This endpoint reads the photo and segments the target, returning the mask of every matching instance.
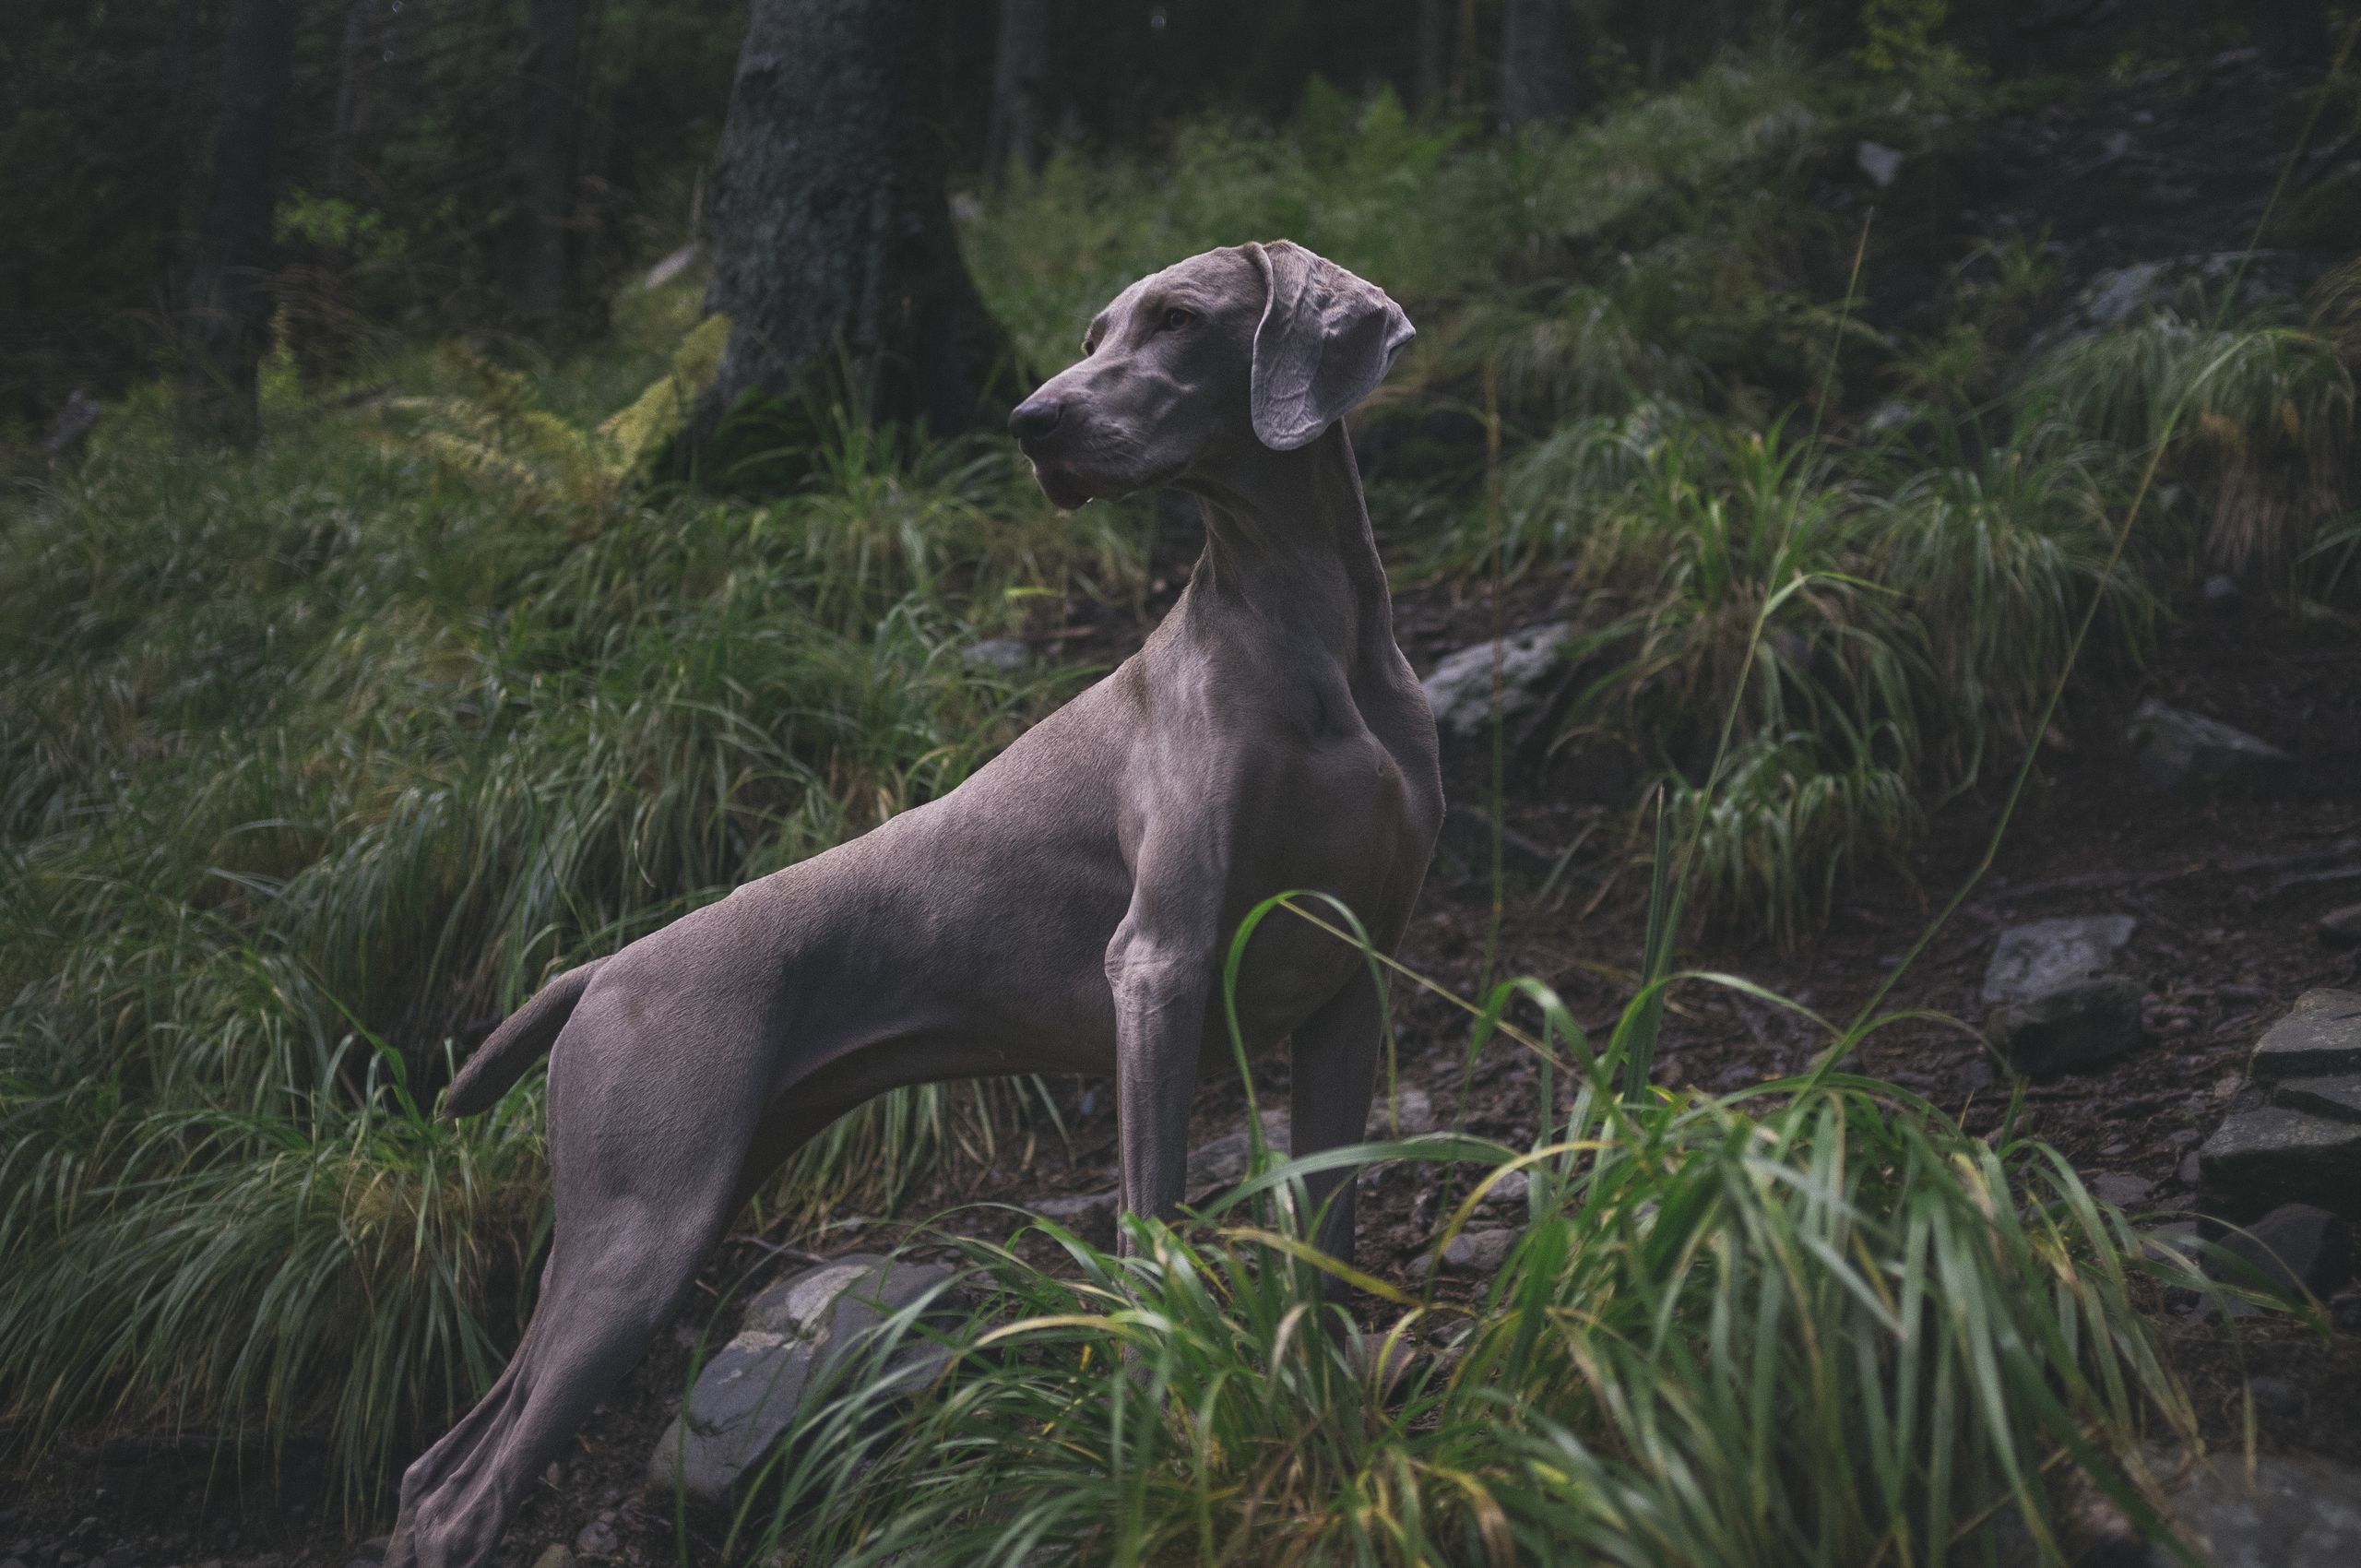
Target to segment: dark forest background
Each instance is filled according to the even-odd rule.
[[[516,335],[552,346],[599,330],[600,303],[620,276],[697,233],[750,8],[741,0],[18,0],[0,51],[0,414],[20,428],[45,422],[76,388],[103,398],[163,364],[254,354],[275,320],[306,374],[336,374],[374,332]],[[2290,65],[2326,57],[2331,8],[2299,0],[2167,0],[2132,6],[2084,0],[1702,0],[1668,5],[1602,0],[894,0],[894,45],[929,72],[927,91],[905,110],[954,185],[990,184],[1011,158],[1035,163],[1053,149],[1140,152],[1157,148],[1174,125],[1211,112],[1284,124],[1315,77],[1355,98],[1386,87],[1416,113],[1490,126],[1565,120],[1688,78],[1725,51],[1786,37],[1814,55],[1914,59],[1932,48],[1994,80],[2094,68],[2129,53],[2197,53],[2252,41]],[[223,322],[197,330],[223,288],[243,296]]]

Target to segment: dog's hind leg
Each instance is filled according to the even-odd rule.
[[[406,1473],[389,1568],[475,1568],[489,1559],[505,1526],[537,1478],[676,1309],[735,1207],[742,1170],[763,1108],[761,1094],[732,1071],[687,1072],[668,1078],[659,1103],[651,1103],[642,1063],[648,1055],[619,1034],[627,1008],[599,1009],[594,996],[561,1043],[551,1087],[552,1154],[557,1190],[556,1240],[532,1323],[510,1365],[485,1400]]]

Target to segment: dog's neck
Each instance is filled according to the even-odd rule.
[[[1192,612],[1222,613],[1244,612],[1298,636],[1308,636],[1349,660],[1379,640],[1392,643],[1391,600],[1349,440],[1340,421],[1306,446],[1289,453],[1255,445],[1214,473],[1191,475],[1177,486],[1204,501],[1206,545],[1192,576],[1189,596]]]

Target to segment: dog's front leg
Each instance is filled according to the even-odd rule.
[[[1291,1155],[1301,1157],[1361,1140],[1370,1106],[1383,1030],[1382,1003],[1375,980],[1358,969],[1342,991],[1294,1030],[1291,1044]],[[1326,1205],[1316,1237],[1319,1247],[1347,1265],[1353,1257],[1356,1190],[1351,1169],[1321,1171],[1305,1179],[1306,1193],[1316,1214]]]
[[[1188,1124],[1204,1028],[1212,969],[1211,918],[1199,925],[1168,908],[1159,911],[1154,899],[1138,896],[1107,951],[1106,967],[1116,1007],[1117,1101],[1123,1206],[1141,1217],[1170,1218],[1184,1195]],[[1121,1249],[1129,1253],[1132,1241],[1125,1235]]]

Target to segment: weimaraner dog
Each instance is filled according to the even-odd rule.
[[[446,1114],[487,1109],[546,1051],[556,1231],[536,1313],[516,1353],[483,1401],[405,1473],[389,1568],[470,1568],[484,1562],[536,1477],[669,1319],[738,1206],[788,1154],[860,1101],[896,1087],[979,1075],[1114,1073],[1123,1203],[1133,1213],[1168,1216],[1181,1199],[1192,1086],[1231,1062],[1219,974],[1244,913],[1276,891],[1317,888],[1344,901],[1388,951],[1401,936],[1427,868],[1442,812],[1435,725],[1392,630],[1390,600],[1342,417],[1376,387],[1415,330],[1385,292],[1299,246],[1281,241],[1204,253],[1132,285],[1091,322],[1081,359],[1017,407],[1008,423],[1060,508],[1157,485],[1202,497],[1208,541],[1186,590],[1136,655],[1023,736],[956,790],[556,979],[493,1032],[450,1088]],[[1284,916],[1257,928],[1241,971],[1238,1010],[1250,1047],[1291,1041],[1293,1148],[1300,1155],[1357,1139],[1372,1099],[1382,1004],[1359,951]],[[1353,1186],[1335,1171],[1309,1186],[1328,1206],[1321,1244],[1350,1253]]]

